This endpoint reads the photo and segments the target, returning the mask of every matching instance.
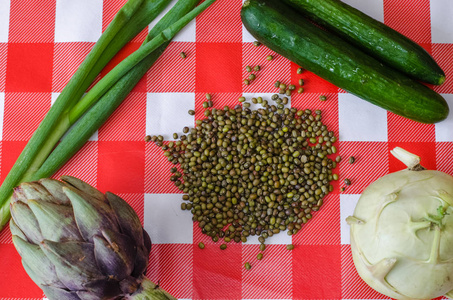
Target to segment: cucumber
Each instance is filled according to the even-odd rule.
[[[385,65],[333,34],[323,30],[297,14],[289,7],[276,0],[246,0],[241,10],[242,22],[250,33],[259,41],[274,51],[341,88],[387,110],[407,118],[424,123],[434,123],[443,120],[448,116],[449,108],[444,98],[424,85]]]
[[[347,4],[338,0],[283,0],[288,4],[313,21],[332,31],[377,59],[402,72],[416,79],[429,83],[439,85],[445,81],[445,74],[428,52],[416,43],[405,36]]]

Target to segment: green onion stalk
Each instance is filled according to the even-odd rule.
[[[9,173],[0,187],[0,231],[10,219],[9,204],[13,188],[23,182],[32,181],[51,176],[79,150],[93,133],[100,127],[120,104],[166,48],[173,37],[192,20],[199,14],[212,4],[216,0],[207,0],[195,7],[199,0],[179,0],[174,6],[156,25],[150,32],[140,48],[122,61],[105,76],[83,96],[83,95],[99,73],[122,47],[135,36],[161,12],[170,1],[166,0],[129,0],[120,10],[71,79],[45,117],[27,144]]]

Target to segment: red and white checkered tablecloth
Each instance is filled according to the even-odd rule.
[[[264,47],[254,47],[252,38],[241,25],[240,16],[241,0],[217,0],[217,2],[182,31],[121,106],[71,161],[60,170],[56,176],[67,174],[79,177],[104,191],[111,191],[126,199],[136,210],[153,240],[148,276],[179,299],[383,299],[387,298],[371,289],[358,277],[352,262],[349,241],[349,229],[344,220],[351,214],[360,194],[368,184],[387,173],[404,167],[388,154],[393,147],[400,146],[421,155],[424,166],[453,174],[453,114],[447,121],[434,125],[420,124],[395,115],[344,92],[309,72],[298,75],[296,65],[274,53],[274,61],[265,60],[271,51]],[[190,211],[180,211],[181,193],[169,180],[171,166],[154,144],[144,142],[145,135],[162,134],[169,141],[172,135],[202,116],[202,103],[206,93],[211,93],[215,106],[236,105],[239,96],[263,95],[267,97],[276,91],[273,85],[275,80],[296,84],[301,77],[305,82],[305,93],[291,96],[292,107],[323,110],[323,121],[339,135],[337,146],[342,157],[356,156],[356,163],[350,165],[345,158],[337,169],[341,177],[322,208],[296,236],[291,237],[283,233],[268,239],[263,261],[257,262],[258,244],[256,237],[243,244],[230,243],[224,252],[192,224]],[[55,99],[125,0],[0,0],[0,169],[0,179],[4,179],[15,160]],[[453,0],[346,0],[351,4],[413,39],[430,52],[447,73],[447,81],[435,90],[443,94],[453,108]],[[11,241],[11,235],[8,228],[0,233],[0,299],[43,299],[43,293],[27,276]],[[248,87],[241,82],[246,76],[245,66],[258,64],[262,67],[257,80]],[[124,57],[138,47],[146,35],[146,29],[123,49],[118,57]],[[343,192],[339,189],[345,177],[354,183]],[[243,266],[246,261],[253,263],[253,269],[247,272]],[[187,114],[188,109],[195,109],[198,113],[194,117]],[[293,251],[285,250],[288,243],[296,245]],[[207,247],[202,250],[196,245],[202,240]],[[327,102],[319,101],[319,95],[327,95]],[[188,55],[183,61],[178,54],[183,51]]]

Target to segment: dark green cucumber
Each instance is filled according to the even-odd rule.
[[[347,4],[338,0],[285,0],[283,1],[295,8],[308,18],[334,32],[369,54],[396,69],[416,79],[429,83],[439,85],[445,81],[445,74],[429,53],[416,43],[405,36]]]
[[[259,41],[271,49],[299,65],[345,90],[394,113],[413,120],[425,123],[434,123],[445,119],[449,112],[448,105],[442,96],[422,84],[387,66],[353,46],[337,36],[321,29],[297,14],[289,7],[276,0],[247,0],[244,4],[241,11],[242,22],[250,33]]]

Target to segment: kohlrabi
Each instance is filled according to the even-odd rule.
[[[363,193],[358,202],[353,215],[346,219],[351,228],[351,247],[354,263],[359,274],[366,283],[382,294],[397,299],[429,299],[444,296],[453,297],[453,177],[440,171],[427,170],[420,166],[420,158],[399,147],[390,152],[398,159],[407,165],[408,169],[386,175],[371,184]]]

